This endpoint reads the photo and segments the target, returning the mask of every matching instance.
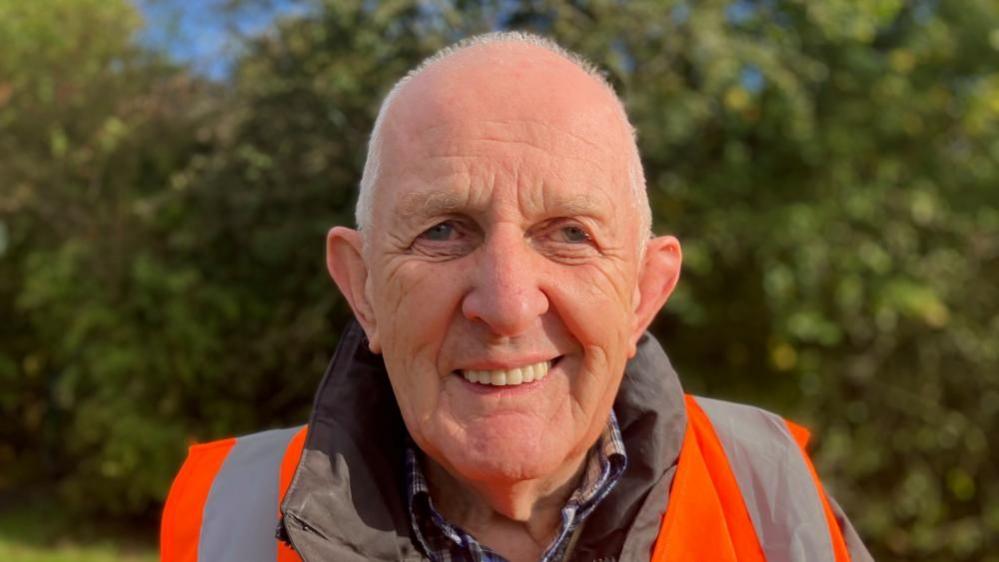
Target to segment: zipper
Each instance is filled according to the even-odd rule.
[[[308,562],[309,557],[306,554],[294,541],[288,527],[289,523],[304,532],[309,533],[325,541],[330,540],[323,533],[299,517],[289,513],[285,513],[278,523],[275,534],[275,537],[296,552],[303,561]],[[306,546],[310,541],[306,540]]]
[[[291,513],[286,513],[284,519],[290,519],[292,523],[305,532],[313,534],[325,540],[330,540],[324,534],[304,520]],[[290,542],[290,536],[287,532],[286,523],[282,522],[282,527],[284,527],[285,534]]]

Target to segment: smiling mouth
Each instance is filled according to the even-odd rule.
[[[553,361],[543,361],[535,364],[516,368],[496,370],[461,370],[457,372],[466,380],[473,383],[496,386],[514,386],[542,380],[548,373],[552,365]]]

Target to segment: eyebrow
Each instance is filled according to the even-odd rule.
[[[420,191],[409,193],[401,197],[401,201],[397,209],[397,216],[404,221],[410,218],[430,217],[452,215],[467,211],[468,202],[466,197],[460,194],[448,191]],[[595,198],[584,194],[575,194],[567,197],[555,195],[550,198],[552,205],[543,206],[553,211],[560,216],[590,217],[598,220],[605,218],[606,210]]]
[[[596,201],[594,197],[582,194],[576,194],[569,197],[557,197],[554,202],[553,209],[558,209],[560,213],[570,216],[587,216],[595,218],[599,218],[605,216],[605,209]]]
[[[434,216],[452,214],[464,208],[466,204],[465,198],[458,194],[447,191],[422,191],[405,194],[397,209],[398,215],[404,218],[414,216]]]

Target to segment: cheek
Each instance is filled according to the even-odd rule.
[[[385,281],[373,290],[373,300],[383,355],[399,405],[408,424],[418,423],[436,409],[442,379],[448,374],[438,372],[438,361],[440,350],[454,315],[460,294],[455,283],[449,281],[449,276],[440,265],[409,262],[386,268],[380,277]]]
[[[439,264],[430,264],[405,260],[386,268],[380,276],[384,281],[375,289],[373,297],[376,317],[379,323],[379,330],[385,341],[405,342],[411,340],[415,342],[431,340],[445,330],[456,307],[460,295],[455,276]]]
[[[583,266],[569,269],[555,276],[550,293],[551,304],[574,337],[585,348],[597,347],[604,350],[610,360],[614,350],[623,349],[620,343],[628,340],[633,318],[633,280],[610,267]]]
[[[574,359],[576,376],[570,378],[570,392],[584,418],[600,425],[599,420],[591,417],[612,402],[627,360],[633,315],[631,303],[631,291],[621,278],[596,268],[580,269],[571,273],[564,271],[556,290],[552,289],[552,305],[571,336],[581,348],[582,353]]]

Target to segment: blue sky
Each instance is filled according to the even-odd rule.
[[[225,0],[133,0],[143,14],[145,26],[141,34],[141,41],[149,46],[163,50],[179,62],[187,63],[197,72],[216,79],[227,78],[233,60],[238,52],[238,42],[233,40],[234,34],[253,35],[265,30],[276,17],[303,11],[305,3],[301,0],[249,0],[244,7],[236,11],[224,9]]]
[[[256,35],[266,30],[278,16],[305,12],[308,8],[309,0],[242,0],[243,6],[238,10],[226,9],[225,4],[233,0],[132,0],[139,8],[146,22],[140,40],[149,46],[163,50],[176,60],[186,64],[202,75],[219,80],[227,78],[240,48],[236,36]],[[753,16],[756,6],[747,0],[736,0],[727,5],[726,16],[730,22],[737,24]],[[743,87],[756,94],[766,86],[766,79],[757,67],[746,65],[740,78]],[[672,10],[672,17],[681,24],[689,15],[690,7],[685,3],[680,3]]]

